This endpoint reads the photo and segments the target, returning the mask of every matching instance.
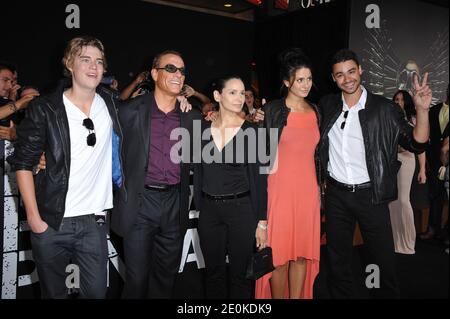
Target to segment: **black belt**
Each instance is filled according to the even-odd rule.
[[[345,191],[356,192],[357,190],[368,189],[372,187],[371,182],[368,182],[360,184],[348,184],[342,183],[330,177],[328,177],[327,180],[328,183],[340,189],[347,190]]]
[[[203,192],[204,197],[205,197],[211,200],[228,200],[246,197],[247,196],[250,194],[250,190],[245,192],[238,193],[234,194],[218,195],[211,195],[207,193]]]
[[[145,188],[145,189],[157,191],[161,192],[165,192],[173,189],[178,187],[179,185],[180,184],[166,185],[158,185],[148,184],[144,186]]]

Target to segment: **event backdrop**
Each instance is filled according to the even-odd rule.
[[[433,91],[433,104],[445,99],[445,93],[449,79],[449,18],[448,9],[417,0],[397,0],[393,1],[381,0],[359,0],[352,2],[352,7],[350,35],[350,47],[359,54],[363,70],[363,84],[374,93],[391,98],[398,89],[404,89],[411,92],[413,75],[418,74],[421,78],[427,71],[429,74],[429,82]]]

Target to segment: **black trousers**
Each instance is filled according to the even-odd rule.
[[[444,185],[444,181],[438,180],[437,173],[438,169],[436,168],[429,171],[427,180],[429,184],[429,189],[430,209],[428,230],[434,231],[437,234],[439,234],[441,227],[443,206],[447,195],[445,189]]]
[[[42,298],[63,299],[68,297],[68,287],[66,280],[74,284],[68,277],[76,274],[71,270],[66,274],[66,267],[71,264],[78,266],[79,272],[79,298],[101,299],[106,297],[107,287],[107,224],[97,224],[94,214],[77,217],[64,218],[58,231],[50,227],[43,233],[37,234],[31,232],[31,241],[33,254],[40,282]]]
[[[198,228],[201,248],[204,256],[206,268],[206,297],[210,299],[222,299],[226,298],[241,299],[247,299],[254,298],[254,282],[245,278],[247,264],[249,259],[255,248],[255,234],[257,222],[251,206],[250,197],[249,196],[241,198],[217,201],[203,198],[202,203],[202,208],[199,219]],[[228,254],[229,267],[228,280],[227,275],[226,255]]]
[[[173,188],[167,191],[143,190],[137,220],[128,234],[124,238],[124,250],[126,270],[126,279],[123,296],[125,298],[163,298],[167,299],[173,297],[175,279],[178,272],[181,257],[182,241],[179,213],[180,205],[180,192],[178,188]]]
[[[352,192],[338,188],[328,184],[325,197],[327,250],[330,266],[330,270],[328,278],[328,284],[332,298],[354,298],[352,266],[353,239],[355,227],[355,221],[358,221],[366,250],[369,264],[374,264],[379,267],[380,275],[380,288],[372,288],[373,296],[379,298],[397,298],[399,294],[395,266],[395,256],[388,204],[375,205],[371,204],[371,189],[365,189]]]

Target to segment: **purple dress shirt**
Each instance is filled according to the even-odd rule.
[[[150,130],[149,155],[148,153],[149,158],[145,182],[147,184],[158,185],[162,184],[167,185],[172,185],[180,183],[180,164],[173,163],[170,158],[170,151],[173,145],[179,141],[177,140],[170,140],[170,135],[172,130],[180,127],[179,103],[177,102],[176,108],[172,111],[166,114],[159,109],[153,96],[152,95],[151,108],[151,121]]]

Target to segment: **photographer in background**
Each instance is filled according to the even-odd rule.
[[[153,90],[153,83],[150,77],[149,78],[149,74],[148,70],[143,72],[139,73],[133,81],[133,82],[128,85],[121,93],[119,98],[122,100],[127,100],[151,91]]]
[[[19,100],[15,101],[9,98],[13,89],[17,84],[14,75],[14,69],[6,64],[0,64],[0,139],[10,140],[11,141],[16,139],[16,131],[14,121],[16,121],[16,112],[28,106],[28,104],[34,97],[40,94],[37,92],[30,92],[22,96]],[[17,94],[16,90],[14,95]]]
[[[8,103],[8,101],[12,101],[9,98],[9,94],[12,88],[13,78],[13,71],[11,67],[5,64],[0,64],[0,105],[4,105]],[[7,116],[11,114],[11,113],[7,114],[3,111],[3,106],[0,110],[2,110],[3,112],[0,113],[0,119],[2,119]]]
[[[19,96],[18,92],[20,91],[21,87],[22,86],[18,84],[18,74],[17,70],[15,66],[11,65],[13,73],[12,83],[12,87],[9,93],[9,94],[8,98],[13,101],[16,101]]]

